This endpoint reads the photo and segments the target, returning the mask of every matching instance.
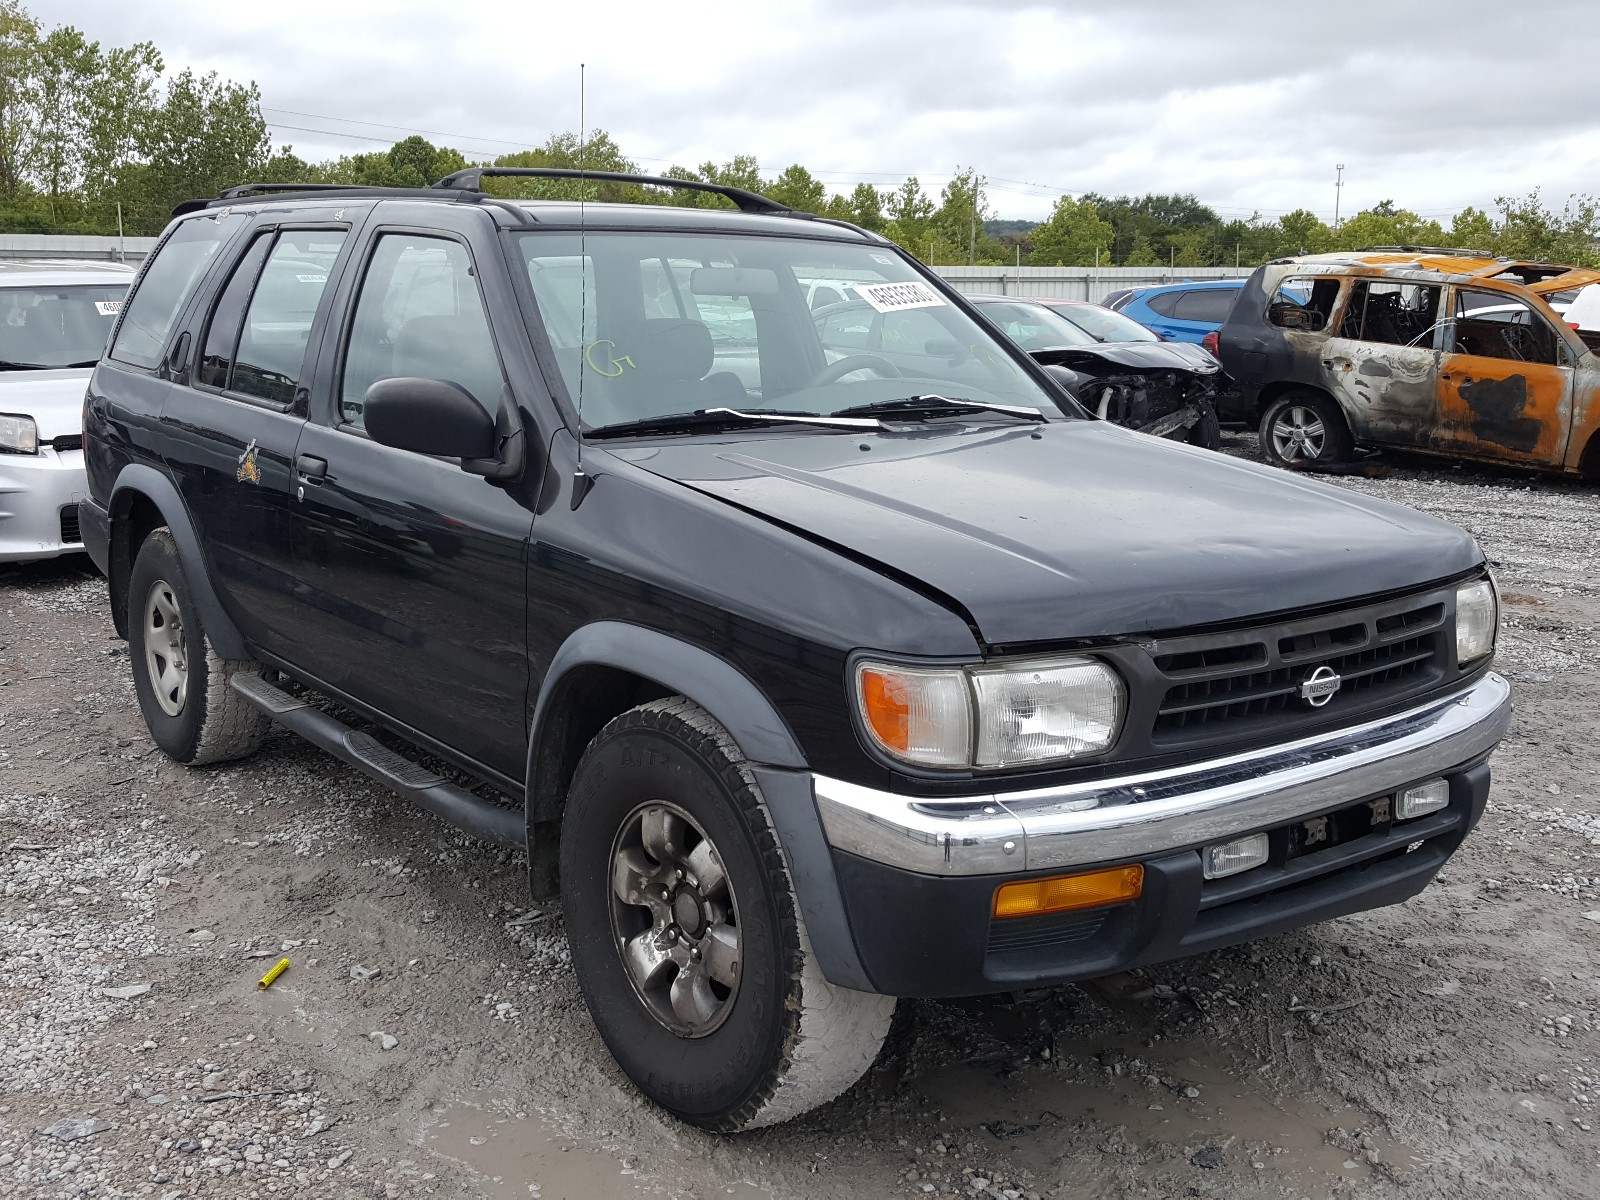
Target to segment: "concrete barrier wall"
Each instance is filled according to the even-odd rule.
[[[137,266],[150,252],[158,240],[153,237],[126,237],[7,234],[0,234],[0,259],[33,258],[60,259],[83,259],[122,262]]]
[[[962,292],[1024,296],[1042,296],[1097,301],[1114,290],[1178,282],[1247,277],[1253,268],[1081,267],[1042,267],[938,266],[933,270]],[[100,259],[138,264],[149,254],[158,239],[151,237],[117,237],[0,234],[0,258]]]

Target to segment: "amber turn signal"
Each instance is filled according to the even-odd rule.
[[[1136,899],[1142,894],[1143,866],[1135,864],[1073,875],[1006,883],[996,890],[993,905],[993,917],[998,918],[1024,917],[1099,906]]]

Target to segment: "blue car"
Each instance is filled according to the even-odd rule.
[[[1215,352],[1215,338],[1210,345],[1205,342],[1206,335],[1218,330],[1227,317],[1244,284],[1243,278],[1214,281],[1179,283],[1133,289],[1107,296],[1105,305],[1147,327],[1167,340],[1201,344]]]

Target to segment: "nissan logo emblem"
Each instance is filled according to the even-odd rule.
[[[1300,684],[1299,691],[1300,698],[1313,707],[1321,707],[1327,704],[1342,686],[1342,677],[1325,664],[1317,668]]]

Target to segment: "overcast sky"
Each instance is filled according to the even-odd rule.
[[[588,62],[588,117],[648,171],[753,153],[769,176],[798,160],[836,188],[864,180],[887,187],[914,173],[933,194],[959,165],[987,175],[999,217],[1041,218],[1061,192],[1193,192],[1227,218],[1306,207],[1333,216],[1335,163],[1345,163],[1344,216],[1387,198],[1430,216],[1541,187],[1558,205],[1571,191],[1600,191],[1600,107],[1592,98],[1595,4],[1590,0],[1551,0],[1520,8],[1500,0],[1346,0],[1336,5],[1177,0],[790,0],[782,4],[688,0],[590,0],[484,5],[417,0],[286,0],[236,5],[207,0],[24,0],[40,20],[73,24],[106,45],[153,40],[172,69],[187,65],[258,83],[274,140],[311,159],[378,148],[414,130],[480,158],[531,145],[578,124],[578,63]]]

